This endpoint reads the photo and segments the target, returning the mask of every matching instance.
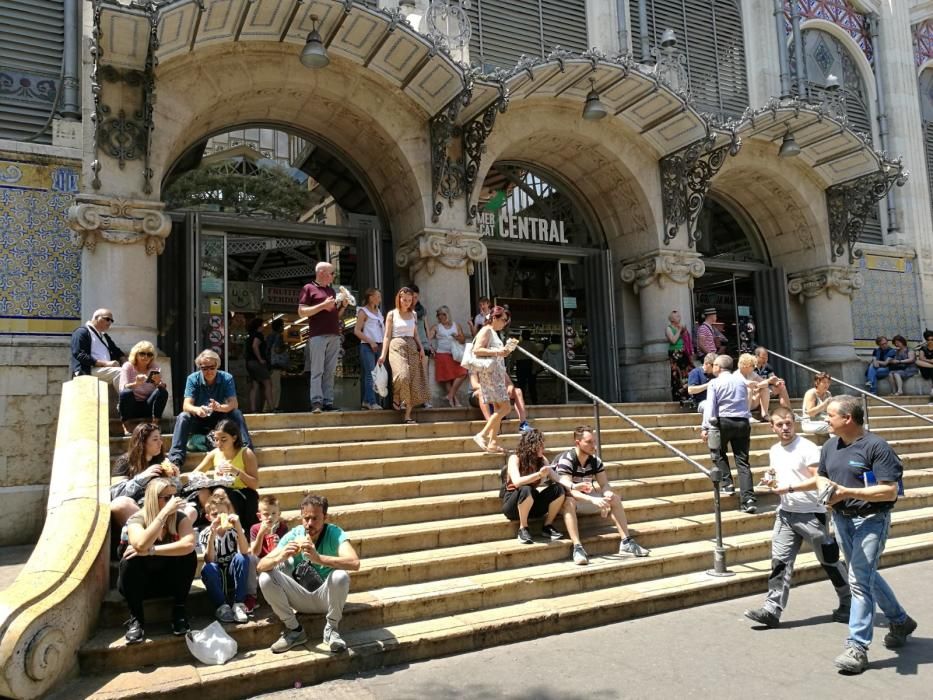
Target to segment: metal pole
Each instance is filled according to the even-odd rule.
[[[721,475],[721,471],[718,466],[714,466],[710,473],[713,484],[713,491],[715,526],[714,568],[706,571],[707,575],[718,577],[727,577],[735,575],[734,572],[729,571],[726,566],[725,553],[722,536],[721,499],[720,489]]]
[[[597,456],[601,458],[601,436],[600,413],[600,408],[598,402],[594,400],[593,402],[594,416],[594,423],[596,439]]]
[[[806,76],[806,58],[803,45],[800,23],[800,19],[799,4],[798,0],[790,0],[792,28],[794,40],[796,63],[796,73],[797,93],[801,100],[808,101],[808,88]]]
[[[880,146],[883,153],[888,151],[888,143],[889,131],[883,75],[882,69],[879,64],[881,59],[879,48],[879,32],[880,16],[872,12],[868,17],[872,50],[874,58],[872,65],[875,80],[877,116]],[[886,195],[888,222],[888,234],[894,233],[899,230],[898,214],[895,196],[892,188]]]
[[[80,5],[79,0],[65,0],[64,7],[63,67],[63,77],[62,81],[63,99],[60,113],[67,120],[77,120],[81,118],[81,113],[79,89],[80,45],[81,24],[80,19]]]
[[[627,19],[625,11],[625,0],[617,0],[616,4],[617,12],[618,31],[619,53],[623,55],[628,54],[629,47],[628,44],[628,28]]]
[[[638,0],[639,24],[639,29],[641,52],[641,63],[649,63],[651,60],[650,46],[648,30],[647,7],[647,0]]]
[[[778,55],[780,71],[780,80],[781,92],[780,96],[783,98],[789,97],[791,93],[791,78],[789,70],[789,58],[785,24],[785,20],[782,0],[773,0],[775,24],[778,44]]]

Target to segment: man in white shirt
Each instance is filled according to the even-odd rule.
[[[834,587],[839,600],[839,607],[832,612],[833,621],[848,623],[851,595],[847,580],[847,568],[840,558],[840,549],[828,526],[826,508],[819,503],[817,492],[812,490],[800,491],[797,487],[816,476],[820,460],[820,448],[804,438],[796,436],[794,417],[790,410],[782,406],[773,410],[770,419],[772,429],[779,438],[779,442],[770,448],[770,466],[774,473],[765,476],[774,493],[781,495],[781,502],[776,514],[772,540],[772,568],[768,583],[769,590],[763,607],[744,611],[745,617],[769,628],[777,627],[788,599],[795,559],[804,540],[808,541]]]

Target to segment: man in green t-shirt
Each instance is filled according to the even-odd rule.
[[[279,541],[278,546],[258,563],[259,583],[264,597],[286,628],[280,637],[270,648],[273,653],[282,653],[309,640],[295,613],[326,613],[323,641],[334,652],[346,651],[347,645],[339,634],[338,627],[349,590],[350,580],[347,571],[359,571],[360,559],[344,531],[336,525],[327,522],[328,501],[326,497],[307,494],[300,504],[302,524],[292,529]]]

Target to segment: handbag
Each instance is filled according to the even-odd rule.
[[[476,370],[489,368],[492,364],[493,358],[489,357],[476,357],[473,353],[473,343],[471,342],[464,345],[463,356],[460,363],[462,367],[468,370]]]
[[[460,343],[454,338],[450,338],[451,355],[454,361],[458,363],[462,361],[464,353],[464,345]]]

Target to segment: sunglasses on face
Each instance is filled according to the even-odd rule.
[[[137,353],[137,355],[147,357],[153,357],[154,353],[153,352],[145,351],[141,351]]]
[[[159,494],[158,499],[160,501],[166,501],[176,496],[176,493],[172,492],[174,493],[164,494]]]
[[[115,322],[113,317],[99,317],[99,320],[101,320],[111,323]]]
[[[202,371],[213,371],[217,370],[217,366],[215,365],[209,365],[203,366],[204,365],[197,367]]]

